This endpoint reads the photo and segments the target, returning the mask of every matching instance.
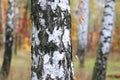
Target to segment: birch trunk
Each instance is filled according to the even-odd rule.
[[[110,49],[112,37],[113,28],[114,24],[114,19],[115,5],[115,0],[105,0],[104,15],[103,21],[102,28],[100,35],[99,47],[98,48],[97,57],[94,69],[93,76],[93,80],[105,80],[106,78],[106,74],[107,62],[108,56]]]
[[[68,0],[31,0],[32,6],[32,15],[33,23],[32,42],[32,80],[73,80],[73,75],[72,60],[71,43],[71,39],[70,35],[71,31],[71,25],[70,6],[70,1]]]
[[[13,5],[14,1],[15,0],[8,0],[8,5],[9,3],[8,9],[8,13],[7,18],[8,16],[6,28],[5,39],[5,47],[4,58],[1,70],[0,75],[1,78],[4,78],[1,80],[3,80],[8,77],[9,71],[10,71],[10,67],[12,55],[12,44],[13,40],[12,36],[13,26],[14,10],[14,3]]]
[[[88,12],[89,8],[88,10],[89,6],[88,3],[89,5],[89,0],[77,0],[77,16],[78,30],[78,36],[77,34],[78,38],[78,45],[77,54],[80,61],[80,66],[83,67],[84,65],[84,58],[87,47],[87,40],[88,26],[88,16],[89,10]]]
[[[3,39],[3,47],[5,47],[5,44],[4,46],[5,42],[5,28],[4,15],[4,4],[3,0],[1,0],[1,13],[2,23],[2,27]]]

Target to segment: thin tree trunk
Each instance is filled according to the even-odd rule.
[[[4,78],[1,80],[3,80],[8,77],[9,71],[10,71],[10,67],[12,55],[12,44],[13,40],[12,36],[13,26],[14,10],[14,0],[8,0],[9,7],[8,8],[8,13],[7,17],[8,17],[7,21],[6,32],[5,37],[6,35],[5,40],[5,47],[4,58],[1,70],[0,75],[1,78]]]
[[[98,18],[98,27],[100,27],[102,23],[102,19],[103,15],[102,12],[103,14],[103,7],[104,1],[102,0],[98,0],[98,11],[99,9]]]
[[[114,19],[115,5],[115,0],[105,0],[104,15],[103,21],[102,28],[100,35],[100,39],[99,44],[97,55],[96,61],[93,73],[93,80],[105,80],[106,78],[106,74],[107,62],[108,56],[110,49],[112,37],[113,28],[114,24]]]
[[[93,42],[94,44],[93,39],[94,27],[94,15],[91,10],[90,12],[89,10],[89,20],[88,33],[88,40],[87,45],[88,43],[87,51],[92,51],[93,49]]]
[[[32,15],[33,23],[32,42],[32,80],[73,80],[73,76],[72,61],[71,42],[70,32],[71,26],[70,6],[70,1],[68,0],[31,0],[32,6]]]
[[[88,12],[89,8],[88,10],[89,6],[88,3],[89,5],[89,0],[78,0],[77,4],[78,2],[77,9],[78,7],[77,15],[78,29],[78,45],[77,54],[80,61],[80,67],[84,67],[84,58],[87,47],[87,40],[88,26],[88,14],[89,10]]]
[[[4,47],[5,42],[5,28],[4,15],[4,4],[3,0],[1,0],[1,12],[2,22],[2,26],[3,38],[3,49],[5,46]]]
[[[23,28],[23,24],[21,20],[24,19],[23,18],[23,13],[22,12],[24,11],[22,11],[24,4],[23,6],[23,2],[25,0],[20,1],[21,6],[20,7],[20,21],[21,21],[20,24],[20,28],[22,29]],[[21,32],[19,35],[19,46],[20,50],[23,42],[23,36]]]
[[[16,15],[15,20],[16,21],[15,24],[15,31],[14,44],[14,53],[17,54],[17,45],[18,33],[18,25],[19,17],[19,13],[18,2],[19,1],[15,0],[16,5],[15,14]]]

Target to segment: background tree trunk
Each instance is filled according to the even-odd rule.
[[[89,8],[89,4],[88,6],[89,2],[89,0],[78,0],[77,3],[77,16],[78,30],[78,36],[77,34],[78,38],[78,45],[77,54],[80,61],[80,67],[83,67],[84,65],[84,58],[87,47],[87,40],[88,26],[88,14],[89,10],[88,12]]]
[[[1,78],[4,78],[1,80],[3,80],[8,77],[9,71],[10,71],[10,67],[12,55],[12,44],[13,40],[12,36],[13,26],[14,10],[14,0],[8,0],[9,7],[8,8],[8,13],[7,18],[8,16],[6,29],[5,38],[5,47],[4,58],[1,70],[0,74]]]
[[[3,39],[3,47],[5,47],[5,44],[4,46],[5,42],[5,27],[4,14],[4,4],[3,0],[1,0],[1,13],[2,23],[2,27]]]
[[[19,13],[18,2],[20,1],[16,0],[15,1],[15,8],[16,6],[15,11],[15,29],[14,42],[14,53],[17,54],[17,43],[18,39],[17,41],[18,37],[18,27],[19,17]]]
[[[104,7],[104,2],[106,1],[103,0],[98,0],[98,11],[99,9],[98,14],[98,27],[100,27],[102,23],[103,13],[102,15],[103,12],[103,7],[104,9],[103,5]],[[98,31],[100,31],[99,29]]]
[[[107,62],[108,56],[110,49],[112,37],[113,28],[114,24],[114,18],[115,4],[115,0],[105,0],[104,15],[103,23],[102,25],[102,29],[100,35],[99,47],[98,48],[97,57],[94,69],[93,76],[93,80],[105,80],[106,78],[106,74]]]
[[[33,23],[32,42],[32,80],[73,80],[72,59],[71,44],[71,39],[70,35],[71,25],[70,6],[70,1],[68,0],[31,0],[32,6],[32,15]]]

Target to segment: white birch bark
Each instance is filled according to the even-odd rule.
[[[88,3],[89,5],[89,0],[82,0],[82,3],[81,1],[80,3],[81,0],[77,0],[77,16],[78,30],[78,36],[77,34],[78,38],[78,49],[77,53],[78,57],[80,60],[81,66],[85,65],[84,64],[83,60],[84,62],[83,58],[84,60],[84,55],[87,48],[87,40],[88,26],[88,17],[89,11],[89,7]]]
[[[3,80],[7,78],[10,70],[11,61],[12,55],[12,41],[13,43],[12,33],[14,25],[13,25],[14,11],[14,0],[8,0],[8,7],[7,20],[6,28],[5,33],[6,31],[5,36],[5,47],[4,58],[1,70],[0,74],[0,78],[3,78],[0,80]]]
[[[115,0],[105,0],[104,15],[103,21],[102,23],[102,27],[100,35],[99,48],[98,47],[97,57],[94,69],[93,76],[93,80],[105,80],[106,78],[106,73],[107,63],[108,55],[110,50],[112,38],[112,35],[114,23],[115,6]]]
[[[32,42],[32,80],[73,80],[72,59],[71,44],[70,30],[71,28],[70,7],[70,1],[68,0],[31,0],[32,2],[32,15],[33,23]]]

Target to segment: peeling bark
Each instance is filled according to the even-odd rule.
[[[71,25],[70,6],[70,1],[68,0],[31,0],[32,6],[32,18],[33,22],[32,41],[32,69],[31,67],[32,73],[32,80],[73,80],[72,56],[71,47],[71,40],[70,33]]]
[[[6,28],[5,39],[5,47],[4,58],[1,70],[0,75],[1,78],[4,78],[1,80],[3,80],[8,77],[9,71],[10,71],[10,67],[12,55],[12,44],[13,40],[12,36],[13,26],[14,10],[14,0],[8,0],[8,5],[9,3],[8,9],[8,13],[7,18],[8,16]]]
[[[115,4],[115,0],[105,0],[104,15],[102,27],[100,35],[100,39],[99,44],[97,55],[96,61],[93,74],[93,80],[105,80],[106,78],[106,74],[107,62],[108,56],[110,49],[112,37],[113,28],[114,24],[114,18]]]

